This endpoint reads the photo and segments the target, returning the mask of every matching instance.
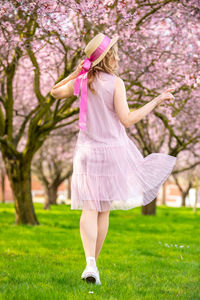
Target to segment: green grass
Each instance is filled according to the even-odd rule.
[[[191,208],[177,208],[157,207],[157,216],[142,216],[140,207],[125,211],[110,211],[110,219],[109,230],[99,257],[97,261],[102,285],[92,285],[82,281],[80,277],[86,263],[80,235],[79,224],[81,211],[71,210],[69,205],[52,206],[50,211],[45,211],[40,203],[35,203],[35,210],[41,226],[15,226],[15,213],[13,204],[0,204],[0,299],[38,299],[81,299],[122,299],[126,300],[133,299],[187,299],[200,299],[200,218],[199,211],[195,215]]]

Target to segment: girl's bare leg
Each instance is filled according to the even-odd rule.
[[[109,215],[110,211],[105,211],[101,212],[98,212],[98,224],[96,246],[95,257],[97,262],[97,259],[99,255],[104,242],[105,238],[106,237],[109,225]]]
[[[96,244],[97,238],[97,223],[98,211],[92,210],[82,210],[82,213],[80,219],[80,232],[84,250],[86,258],[91,256],[95,257]],[[89,264],[94,265],[94,263],[91,259],[91,261],[89,261]]]

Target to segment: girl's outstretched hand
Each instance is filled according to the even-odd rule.
[[[165,102],[167,101],[169,101],[176,98],[170,93],[172,92],[176,89],[174,88],[169,88],[167,89],[162,93],[158,96],[158,104],[159,104],[165,101]]]

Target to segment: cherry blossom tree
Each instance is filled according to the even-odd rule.
[[[70,56],[70,64],[67,58],[67,54],[70,48],[66,46],[60,37],[59,29],[54,33],[51,41],[51,32],[43,27],[43,22],[45,18],[41,9],[35,2],[29,3],[24,3],[17,1],[7,1],[1,11],[3,10],[1,28],[1,40],[5,46],[1,50],[1,90],[0,129],[1,127],[0,137],[1,149],[7,172],[11,185],[13,191],[16,211],[16,224],[39,224],[34,211],[31,194],[31,163],[34,155],[44,142],[50,132],[62,126],[70,125],[77,119],[73,117],[79,112],[79,108],[71,107],[77,97],[72,97],[66,101],[62,99],[57,101],[49,94],[52,85],[56,82],[46,73],[47,66],[50,73],[53,65],[55,75],[59,80],[69,74],[74,68],[78,59],[77,52],[74,60]],[[56,76],[55,66],[58,64],[55,60],[59,60],[59,66],[62,62],[62,73]],[[57,44],[60,40],[59,46],[63,49],[57,49]],[[65,56],[63,63],[61,57]]]
[[[199,55],[198,55],[200,47],[199,38],[200,33],[199,28],[196,24],[200,24],[199,13],[199,7],[196,2],[191,2],[190,8],[186,3],[178,4],[177,9],[173,9],[173,6],[165,6],[160,10],[150,20],[148,12],[143,19],[142,24],[139,20],[140,30],[136,27],[136,33],[129,46],[129,54],[133,60],[132,65],[129,60],[126,65],[132,66],[132,70],[127,66],[128,71],[122,72],[126,78],[126,85],[129,105],[132,109],[136,109],[147,102],[166,86],[174,86],[176,89],[174,93],[175,101],[171,102],[168,106],[159,106],[142,120],[127,130],[129,134],[137,144],[145,156],[153,152],[163,152],[179,157],[179,153],[193,151],[194,147],[199,144],[200,138],[200,122],[198,116],[200,112],[200,99],[199,94],[200,88]],[[143,214],[155,214],[156,204],[156,199],[142,209]],[[132,43],[134,38],[137,51],[131,47]],[[193,168],[193,161],[186,168]],[[146,21],[149,26],[144,26]],[[128,55],[126,50],[124,55]]]
[[[184,206],[186,205],[186,198],[188,195],[190,189],[194,187],[197,191],[198,189],[198,181],[200,165],[200,144],[198,144],[190,151],[182,151],[180,155],[180,158],[177,164],[177,168],[175,172],[173,173],[173,177],[181,193],[182,199],[181,205]]]

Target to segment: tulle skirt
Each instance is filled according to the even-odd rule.
[[[162,153],[153,153],[144,157],[131,139],[127,135],[126,143],[115,145],[101,145],[95,146],[80,144],[77,143],[74,150],[73,163],[73,169],[71,185],[71,209],[86,209],[99,211],[114,210],[127,210],[141,205],[145,206],[155,199],[162,184],[165,182],[172,171],[177,159],[176,157]]]

